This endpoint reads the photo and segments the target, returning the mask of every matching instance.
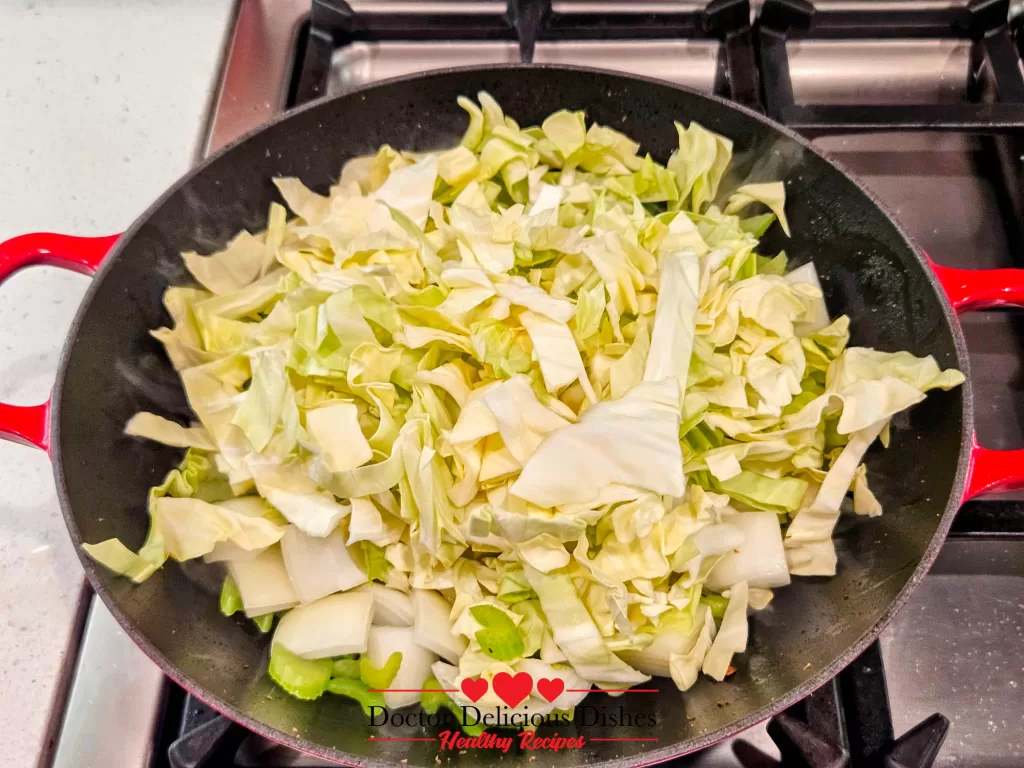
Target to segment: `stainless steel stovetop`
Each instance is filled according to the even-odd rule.
[[[865,657],[857,674],[885,676],[892,729],[897,736],[937,711],[952,722],[936,766],[1024,766],[1024,504],[1011,501],[975,503],[964,509],[931,574],[882,637],[875,657]],[[970,268],[1024,266],[1024,215],[1019,206],[1024,140],[951,131],[854,133],[821,130],[815,143],[859,175],[939,264]],[[956,105],[985,98],[994,80],[969,40],[884,30],[885,14],[925,13],[948,6],[928,0],[888,1],[816,2],[817,9],[845,11],[881,25],[877,37],[793,35],[785,44],[796,105]],[[149,661],[124,652],[129,641],[97,601],[87,619],[53,765],[134,768],[167,765],[166,743],[180,726],[165,714],[179,706],[181,697]],[[308,67],[316,46],[305,44],[311,0],[241,0],[225,58],[222,86],[211,113],[206,152],[214,150],[280,112],[296,94],[310,91]],[[734,40],[660,36],[655,39],[538,39],[533,61],[590,65],[659,77],[702,91],[722,91],[723,64],[738,55]],[[992,448],[1024,447],[1024,322],[1017,312],[981,312],[961,319],[970,350],[980,441]],[[514,40],[411,39],[417,34],[398,33],[397,38],[355,36],[327,41],[326,66],[314,85],[326,94],[396,75],[455,65],[519,61],[522,46]],[[502,2],[354,2],[352,11],[376,18],[419,14],[436,22],[447,14],[473,13],[497,23],[507,9]],[[761,726],[678,764],[699,766],[774,765],[780,754]],[[554,3],[554,11],[570,23],[574,14],[694,12],[701,5],[660,1],[617,3],[569,1]],[[318,765],[323,764],[251,738],[234,760],[237,765]]]

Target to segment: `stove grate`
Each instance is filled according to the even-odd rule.
[[[757,20],[755,34],[766,113],[774,119],[806,134],[887,130],[916,131],[968,131],[990,134],[1012,133],[1024,128],[1024,80],[1014,39],[1016,32],[1008,21],[1009,0],[975,0],[966,6],[937,9],[881,11],[816,10],[808,0],[766,0]],[[972,64],[968,92],[972,103],[951,104],[863,105],[804,105],[795,102],[790,74],[787,41],[813,39],[962,39],[972,41]],[[995,101],[979,103],[982,90],[980,79],[984,75],[992,77]]]
[[[732,745],[734,759],[744,768],[931,768],[949,727],[948,718],[936,713],[894,740],[881,651],[876,642],[834,680],[773,719],[766,728],[782,759],[781,763],[739,736]],[[182,722],[177,737],[168,750],[168,768],[211,768],[215,766],[283,768],[294,764],[295,752],[272,745],[210,709],[190,695],[176,689],[175,694],[184,697]],[[694,767],[695,756],[686,756],[665,764],[673,768]]]
[[[586,10],[582,12],[557,10],[551,0],[508,0],[507,6],[499,2],[485,4],[490,10],[482,12],[478,3],[470,10],[460,11],[457,6],[444,14],[406,11],[388,12],[384,3],[357,13],[345,0],[313,0],[308,35],[290,105],[305,103],[326,94],[333,52],[338,47],[361,41],[410,41],[441,40],[518,42],[521,62],[532,62],[537,41],[573,41],[649,39],[687,39],[720,40],[726,53],[715,92],[757,108],[760,103],[748,0],[713,0],[706,8],[691,10],[622,11]]]

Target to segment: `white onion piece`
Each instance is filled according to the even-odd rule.
[[[348,590],[367,581],[366,574],[355,561],[347,548],[343,532],[337,528],[325,537],[310,536],[294,526],[289,526],[280,542],[285,564],[299,600],[303,603],[309,603],[336,592]]]
[[[373,596],[366,592],[355,591],[330,595],[308,604],[294,608],[281,618],[274,636],[274,641],[293,653],[307,659],[317,659],[367,651],[369,631],[373,614]]]
[[[415,613],[412,599],[409,595],[399,590],[390,588],[378,583],[371,583],[361,587],[359,591],[368,591],[373,595],[375,603],[374,618],[374,624],[380,626],[410,627],[414,625]]]
[[[453,664],[458,664],[459,658],[465,649],[467,644],[465,639],[453,631],[450,617],[451,605],[437,593],[431,590],[414,589],[411,594],[415,613],[414,628],[417,643],[428,650],[432,651]]]
[[[253,559],[228,562],[228,571],[239,589],[246,615],[252,617],[290,608],[298,603],[298,598],[289,577],[279,548],[275,546],[267,549]]]
[[[370,630],[367,653],[371,664],[379,668],[384,665],[393,653],[398,652],[403,655],[397,675],[388,687],[392,689],[416,690],[422,688],[425,681],[431,674],[431,665],[439,658],[435,654],[417,644],[415,638],[415,632],[411,627],[373,626]],[[422,697],[420,693],[385,692],[383,696],[388,709],[394,709],[418,703]]]
[[[723,522],[736,526],[744,532],[744,539],[734,551],[724,555],[707,576],[705,584],[711,590],[720,592],[744,580],[750,587],[763,588],[772,588],[788,585],[790,581],[781,530],[777,515],[769,511],[752,512],[744,512],[723,516]]]
[[[685,654],[693,647],[705,622],[705,613],[709,610],[706,605],[702,604],[697,607],[694,624],[686,632],[681,626],[667,626],[657,632],[651,644],[640,650],[625,650],[618,652],[618,656],[631,666],[647,675],[666,677],[671,677],[669,658],[673,654]]]
[[[231,541],[226,541],[217,543],[212,551],[203,556],[204,561],[208,563],[244,560],[251,560],[259,556],[266,548],[251,550],[244,549]],[[228,499],[214,505],[227,508],[234,512],[252,517],[261,517],[267,512],[267,505],[258,495]]]
[[[208,563],[242,561],[252,560],[267,550],[263,548],[252,550],[247,550],[230,541],[225,541],[217,543],[212,551],[203,556],[204,561]]]

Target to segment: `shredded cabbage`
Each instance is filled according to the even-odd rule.
[[[783,182],[756,182],[725,189],[733,143],[695,123],[677,124],[678,148],[662,166],[625,135],[565,109],[524,130],[485,93],[460,101],[470,120],[459,147],[418,154],[382,147],[376,155],[350,161],[326,196],[306,188],[298,178],[275,179],[285,206],[272,205],[265,233],[242,232],[219,253],[182,255],[198,286],[168,288],[164,301],[173,325],[153,331],[180,376],[196,421],[188,426],[151,413],[136,414],[125,433],[188,450],[183,463],[149,493],[150,534],[137,554],[114,538],[85,548],[100,564],[141,583],[169,558],[227,564],[220,609],[228,617],[242,610],[266,631],[277,621],[268,672],[282,688],[301,699],[343,694],[365,707],[414,705],[422,686],[427,710],[470,703],[458,688],[463,679],[521,672],[566,683],[554,703],[533,691],[519,707],[540,713],[573,708],[593,685],[620,688],[667,675],[684,691],[703,674],[721,681],[748,644],[748,610],[763,610],[793,576],[832,576],[838,566],[832,535],[849,493],[855,514],[877,517],[883,508],[870,489],[863,457],[876,440],[899,440],[889,421],[935,388],[950,389],[965,379],[930,358],[849,346],[849,318],[830,319],[813,263],[790,269],[786,253],[761,253],[760,235],[775,224],[788,235]],[[480,705],[500,704],[489,690]]]

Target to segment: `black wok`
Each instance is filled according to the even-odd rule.
[[[830,312],[851,315],[854,344],[935,356],[941,366],[968,370],[968,359],[954,307],[1022,301],[1022,273],[1005,269],[998,275],[941,269],[949,299],[926,258],[885,210],[856,182],[794,134],[750,110],[657,81],[586,69],[520,66],[459,69],[391,80],[287,113],[210,158],[178,182],[119,238],[89,239],[34,234],[0,244],[0,280],[28,263],[55,263],[88,272],[102,264],[72,328],[50,403],[29,408],[0,405],[0,434],[49,450],[67,527],[76,546],[115,537],[137,547],[146,535],[146,491],[180,460],[180,451],[122,437],[123,424],[140,408],[178,417],[189,412],[175,374],[149,330],[167,322],[160,298],[168,285],[189,282],[179,252],[216,250],[240,229],[259,230],[276,195],[271,177],[294,176],[324,192],[347,159],[373,152],[383,143],[414,151],[454,145],[466,125],[455,98],[487,89],[521,125],[536,124],[557,108],[585,109],[589,118],[624,131],[662,162],[677,146],[673,120],[698,122],[735,140],[736,158],[725,191],[742,181],[785,180],[793,237],[785,241],[775,227],[762,248],[766,254],[783,247],[797,264],[813,259],[821,275]],[[659,694],[590,697],[596,706],[656,715],[655,727],[579,727],[583,736],[656,737],[656,742],[590,742],[583,749],[541,753],[537,765],[642,765],[697,750],[773,715],[823,684],[859,654],[895,614],[931,564],[962,499],[1007,483],[1022,472],[1020,456],[974,448],[970,378],[963,388],[936,393],[894,425],[892,447],[869,455],[873,488],[887,511],[881,518],[846,520],[838,536],[839,570],[835,579],[799,578],[753,619],[749,651],[734,661],[739,670],[723,684],[704,680],[684,695],[662,680]],[[226,715],[259,733],[305,751],[353,765],[435,766],[436,742],[369,743],[368,736],[425,736],[430,728],[373,729],[354,703],[336,696],[305,704],[282,693],[265,676],[269,637],[259,635],[250,621],[226,619],[217,612],[218,581],[211,573],[170,564],[139,587],[83,559],[89,581],[123,627],[166,674]],[[492,763],[496,755],[472,751],[445,757],[466,766]],[[527,766],[530,755],[508,754],[502,764]]]

